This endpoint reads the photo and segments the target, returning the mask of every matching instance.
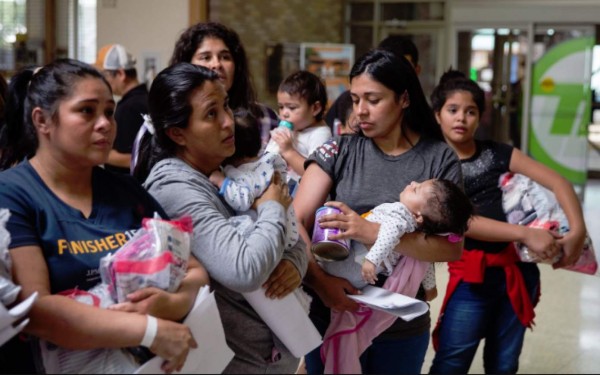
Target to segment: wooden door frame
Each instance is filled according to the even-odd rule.
[[[189,3],[189,26],[193,25],[199,22],[204,22],[208,21],[209,11],[209,0],[189,0],[188,5]]]
[[[45,0],[45,24],[44,57],[44,64],[47,64],[54,60],[56,53],[56,0]]]

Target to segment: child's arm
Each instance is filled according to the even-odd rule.
[[[425,276],[421,284],[422,284],[423,288],[425,292],[425,300],[430,301],[436,298],[438,293],[437,290],[435,276],[435,272],[434,263],[430,263],[430,264],[425,274]]]
[[[375,267],[382,265],[389,274],[393,271],[394,266],[391,261],[394,249],[400,241],[400,239],[405,232],[398,223],[390,219],[382,220],[377,238],[375,242],[368,252],[363,263],[363,265],[369,262],[375,265]]]
[[[510,242],[514,241],[523,243],[542,260],[552,259],[559,253],[560,249],[556,239],[558,236],[545,229],[535,228],[503,222],[480,216],[473,216],[469,224],[469,228],[465,235],[473,239],[492,242]]]
[[[571,183],[552,169],[534,160],[515,148],[513,151],[510,164],[510,170],[515,173],[523,174],[552,191],[555,195],[568,220],[570,230],[561,239],[557,240],[558,244],[563,248],[564,254],[560,261],[555,264],[555,267],[561,267],[574,264],[578,259],[581,254],[585,237],[587,231],[584,220],[580,202],[575,192]]]
[[[377,275],[376,268],[377,270],[377,265],[376,265],[367,259],[365,258],[363,261],[361,272],[363,280],[368,283],[370,284],[374,284],[378,280]]]
[[[286,131],[282,131],[278,132],[273,132],[271,136],[274,141],[278,144],[280,150],[280,154],[286,162],[289,167],[300,176],[304,173],[304,164],[305,158],[294,148],[293,141],[293,137],[292,132]]]
[[[233,179],[226,177],[224,173],[220,170],[216,170],[211,173],[209,179],[215,186],[219,187],[219,194],[224,197],[225,200],[235,211],[242,212],[249,210],[254,201],[254,197],[253,190],[247,186],[239,183]]]
[[[210,182],[219,188],[221,188],[226,178],[225,174],[219,169],[217,169],[210,174],[209,179]]]

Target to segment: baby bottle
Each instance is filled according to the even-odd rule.
[[[285,120],[281,120],[279,123],[278,127],[273,130],[278,132],[281,131],[292,131],[293,129],[293,124],[290,122]],[[279,146],[274,140],[270,139],[265,149],[265,152],[275,153],[279,153]]]

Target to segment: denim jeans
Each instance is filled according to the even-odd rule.
[[[524,339],[525,328],[516,316],[507,294],[505,274],[502,268],[487,268],[483,285],[461,282],[447,304],[441,323],[439,334],[439,346],[430,369],[430,374],[467,374],[480,341],[485,338],[483,358],[485,372],[495,374],[516,374],[518,369],[518,362]],[[533,263],[520,268],[522,268],[527,289],[533,302],[539,287],[539,271]]]
[[[360,360],[363,374],[420,374],[429,342],[429,331],[415,336],[399,339],[375,339],[370,347],[361,355]],[[323,374],[324,368],[320,354],[320,346],[305,356],[305,365],[307,374]]]

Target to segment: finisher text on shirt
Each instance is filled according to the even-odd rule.
[[[74,255],[116,250],[126,243],[128,239],[132,237],[135,231],[128,231],[124,233],[118,233],[98,239],[90,240],[83,240],[69,241],[65,239],[60,239],[57,241],[58,255],[63,255],[65,250]]]

